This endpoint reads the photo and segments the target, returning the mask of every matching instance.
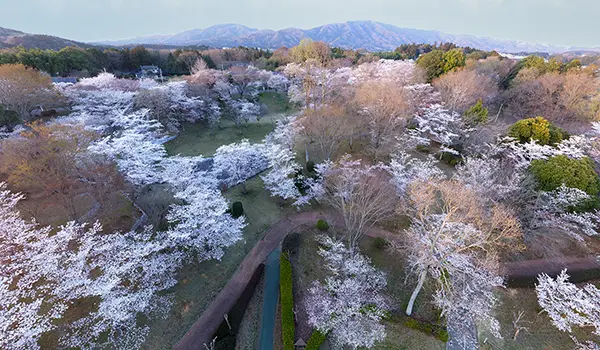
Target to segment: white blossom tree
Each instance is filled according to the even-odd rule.
[[[538,302],[551,319],[553,324],[561,331],[572,332],[572,327],[593,327],[595,335],[600,335],[600,290],[591,284],[587,284],[581,288],[568,281],[569,277],[565,269],[554,279],[546,274],[542,274],[538,276],[538,283],[536,287]]]
[[[410,185],[407,192],[406,211],[412,218],[411,226],[405,231],[404,248],[408,254],[409,271],[417,277],[417,284],[408,303],[406,313],[410,316],[415,301],[424,283],[428,277],[434,280],[437,290],[435,298],[436,302],[448,317],[453,314],[454,320],[487,319],[492,331],[497,335],[497,322],[491,322],[491,307],[494,303],[493,288],[502,284],[497,274],[497,250],[508,247],[515,248],[521,236],[519,223],[509,209],[499,205],[492,205],[479,199],[480,194],[455,180],[416,182]],[[460,314],[466,317],[455,317]]]
[[[442,145],[443,151],[454,153],[457,152],[452,150],[449,147],[457,143],[460,139],[468,136],[468,130],[465,126],[459,113],[449,111],[442,104],[434,104],[422,109],[421,113],[417,114],[414,119],[417,125],[416,130],[422,137],[426,137]]]
[[[578,241],[583,242],[582,233],[588,236],[596,236],[600,235],[600,213],[596,210],[585,212],[578,212],[573,209],[593,198],[582,190],[568,187],[563,184],[555,190],[550,192],[541,192],[537,199],[532,222],[532,227],[559,227],[565,231],[569,236]]]
[[[148,110],[141,110],[130,114],[120,114],[114,119],[112,126],[116,129],[113,134],[107,136],[90,147],[91,152],[102,154],[116,161],[119,168],[131,182],[137,185],[141,185],[155,182],[159,179],[160,162],[167,155],[160,138],[162,126],[157,120],[147,119]]]
[[[269,190],[273,196],[277,196],[283,199],[299,198],[301,195],[294,181],[294,175],[302,168],[295,160],[295,152],[278,144],[267,144],[265,147],[265,154],[269,161],[269,167],[271,168],[266,174],[261,176],[265,186]]]
[[[149,330],[148,326],[137,322],[137,315],[144,314],[150,316],[165,315],[171,304],[171,297],[163,292],[176,284],[175,273],[185,255],[172,246],[172,241],[160,234],[156,235],[149,231],[138,232],[100,234],[102,227],[98,224],[89,227],[71,222],[55,230],[48,227],[38,227],[21,219],[14,206],[23,196],[9,193],[4,184],[0,184],[0,246],[2,269],[0,276],[0,346],[6,349],[39,348],[38,340],[43,334],[56,333],[59,347],[75,347],[88,348],[109,346],[122,349],[139,348]]]
[[[393,155],[388,169],[392,176],[391,181],[396,187],[399,195],[403,197],[406,193],[408,187],[413,183],[419,181],[434,181],[444,179],[446,175],[436,166],[437,160],[430,158],[424,161],[415,158],[404,152],[400,151]]]
[[[387,300],[383,293],[387,284],[385,274],[371,266],[369,259],[346,248],[343,243],[334,241],[328,237],[322,237],[319,242],[325,247],[319,249],[319,254],[325,259],[325,267],[330,274],[323,283],[315,281],[309,291],[303,303],[308,315],[308,323],[323,333],[328,333],[339,347],[345,345],[354,349],[361,347],[373,347],[376,343],[386,338],[385,328],[381,321],[385,318],[389,308]]]
[[[264,145],[260,144],[251,144],[246,138],[240,142],[222,146],[217,149],[214,156],[214,171],[217,177],[222,180],[229,186],[241,184],[245,194],[247,191],[245,185],[247,179],[256,175],[269,167],[269,161],[264,152]]]

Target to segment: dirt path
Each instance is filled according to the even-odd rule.
[[[204,350],[204,344],[210,342],[214,334],[223,320],[223,315],[229,313],[245,289],[257,268],[264,263],[267,257],[283,240],[287,235],[302,226],[314,226],[318,219],[325,219],[334,226],[343,226],[341,218],[323,211],[312,211],[299,213],[285,217],[273,225],[245,258],[234,275],[196,322],[174,348],[178,350],[198,349]],[[562,269],[567,268],[572,276],[577,276],[574,281],[579,282],[600,276],[600,259],[596,256],[586,258],[570,258],[550,260],[538,260],[503,263],[504,270],[509,280],[532,280],[542,272],[552,275],[558,274]],[[392,238],[394,234],[377,227],[372,227],[366,235],[372,237]]]

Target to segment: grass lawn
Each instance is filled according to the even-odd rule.
[[[270,193],[263,188],[263,182],[258,176],[247,182],[248,195],[242,194],[241,187],[237,186],[229,189],[224,195],[232,202],[240,200],[243,204],[248,225],[244,230],[242,240],[226,250],[226,254],[221,261],[212,260],[188,265],[181,270],[178,276],[179,283],[172,289],[175,299],[174,306],[166,319],[153,319],[150,324],[151,330],[144,347],[148,349],[171,349],[199,317],[210,303],[227,283],[245,257],[271,225],[287,214],[296,210],[288,206],[282,208],[270,197]]]
[[[236,343],[235,350],[253,350],[258,349],[259,344],[262,310],[264,298],[264,281],[265,279],[264,272],[257,284],[251,299],[246,309],[236,337]]]
[[[388,249],[377,248],[374,238],[366,237],[361,243],[361,252],[370,258],[374,266],[386,273],[388,285],[388,294],[392,300],[392,318],[385,322],[387,333],[386,339],[381,343],[376,345],[373,349],[445,349],[445,343],[426,333],[407,327],[404,323],[410,318],[405,315],[405,310],[416,282],[413,278],[408,280],[409,284],[405,284],[406,274],[403,260],[398,254]],[[438,313],[433,307],[431,302],[432,286],[426,283],[420,293],[415,302],[412,315],[415,319],[425,322],[445,326],[444,321],[438,321]]]
[[[268,114],[261,117],[258,122],[249,124],[240,128],[237,127],[234,122],[228,119],[222,119],[221,127],[212,129],[201,123],[184,125],[183,129],[179,135],[174,139],[165,144],[165,148],[170,156],[180,154],[184,156],[192,156],[201,155],[209,157],[213,155],[216,150],[219,146],[238,142],[243,139],[247,139],[251,142],[256,143],[261,142],[267,134],[271,132],[274,128],[276,120],[280,119],[287,115],[293,114],[296,111],[288,106],[286,96],[271,92],[267,92],[259,95],[259,100],[268,107]]]
[[[267,107],[268,114],[275,113],[291,113],[297,110],[289,104],[289,102],[287,95],[275,92],[264,92],[259,94],[259,103]]]
[[[18,208],[25,218],[34,218],[39,225],[44,226],[51,226],[56,228],[65,224],[70,221],[69,217],[69,213],[65,207],[61,205],[59,197],[47,197],[33,196],[23,200],[18,203]],[[101,222],[104,232],[123,231],[129,230],[135,222],[141,215],[129,199],[120,194],[116,194],[109,200],[113,201],[106,208],[102,216]],[[94,201],[89,195],[79,195],[74,200],[77,218],[83,217],[94,207]]]
[[[378,268],[386,272],[388,281],[388,294],[391,298],[393,318],[385,322],[387,335],[384,341],[376,345],[373,349],[444,349],[446,344],[423,332],[404,326],[408,317],[403,316],[404,309],[412,291],[413,285],[405,286],[404,281],[405,277],[403,263],[397,255],[387,250],[376,248],[373,238],[366,238],[362,243],[361,249],[363,253],[371,258],[374,265]],[[312,330],[308,325],[304,324],[306,317],[301,306],[302,295],[314,280],[323,280],[326,274],[322,267],[323,260],[318,253],[318,244],[315,240],[315,235],[322,234],[315,229],[310,229],[298,234],[290,234],[284,243],[283,249],[290,251],[293,267],[294,289],[294,301],[295,307],[298,312],[298,321],[296,327],[296,338],[301,337],[306,341]],[[431,289],[425,286],[416,301],[413,315],[420,320],[435,323],[437,319],[437,312],[431,307],[430,298]]]
[[[496,316],[501,325],[501,332],[504,339],[497,339],[487,333],[480,333],[479,337],[482,343],[482,349],[507,349],[511,350],[542,349],[574,349],[575,345],[566,332],[562,332],[553,326],[549,317],[544,313],[540,313],[541,309],[538,304],[534,288],[510,288],[499,293],[500,303],[496,310]],[[600,337],[593,337],[590,329],[573,327],[573,334],[579,341],[590,340],[600,341]],[[528,329],[520,331],[515,341],[514,339],[515,329],[512,322],[520,311],[524,312],[520,325]]]

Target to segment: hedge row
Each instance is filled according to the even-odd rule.
[[[439,340],[443,342],[448,342],[449,338],[447,330],[442,327],[435,325],[419,321],[410,317],[405,323],[407,327],[418,330],[433,336]]]
[[[320,330],[315,330],[312,334],[308,340],[306,345],[305,350],[318,350],[322,344],[325,340],[327,335],[319,331]]]
[[[284,346],[284,350],[294,350],[295,328],[293,307],[294,307],[292,283],[292,267],[287,254],[281,254],[280,259],[280,294],[281,308],[282,330],[282,334]]]

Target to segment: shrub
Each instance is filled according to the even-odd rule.
[[[307,172],[312,173],[316,172],[315,171],[315,163],[312,161],[307,161],[306,164],[306,168]]]
[[[542,117],[538,116],[539,117],[525,119],[518,121],[510,127],[508,135],[518,140],[522,143],[526,143],[534,140],[543,145],[553,145],[569,137],[567,132],[555,126]]]
[[[430,150],[428,146],[424,145],[417,145],[416,148],[417,151],[425,153],[430,153]]]
[[[375,247],[380,250],[385,248],[386,246],[387,248],[388,243],[386,239],[381,237],[377,237],[376,239],[375,237],[374,243]]]
[[[321,219],[317,221],[316,228],[321,231],[325,231],[328,230],[329,226],[329,225],[326,220]]]
[[[295,328],[293,307],[294,309],[293,292],[292,267],[288,254],[281,254],[280,259],[280,294],[281,308],[282,330],[282,334],[284,346],[284,350],[294,350]]]
[[[550,140],[548,144],[553,145],[557,144],[570,137],[569,133],[561,128],[558,127],[553,124],[550,124],[549,130],[550,134]]]
[[[315,330],[311,335],[307,342],[307,344],[305,348],[305,350],[318,350],[322,344],[325,340],[327,335],[322,333],[318,330]]]
[[[488,108],[484,108],[482,99],[479,99],[477,103],[468,109],[464,114],[465,118],[469,124],[473,125],[477,125],[485,123],[488,121],[488,112],[489,114]]]
[[[294,179],[294,184],[295,186],[302,195],[306,194],[306,191],[308,188],[306,184],[305,177],[301,170],[299,170],[294,174],[293,181]]]
[[[545,191],[552,191],[564,184],[568,187],[577,188],[585,192],[591,196],[597,196],[600,191],[600,180],[594,169],[594,163],[590,158],[586,157],[579,159],[570,158],[564,155],[560,155],[544,160],[535,160],[531,162],[530,170],[538,182],[538,189]]]
[[[20,123],[22,121],[21,120],[18,113],[17,112],[6,109],[3,105],[0,105],[0,128],[4,127],[5,126],[11,128]]]
[[[433,336],[439,340],[443,342],[448,342],[449,338],[447,330],[440,326],[424,322],[419,321],[413,318],[409,318],[405,323],[407,327],[418,330],[425,333]]]
[[[234,218],[238,218],[244,214],[244,211],[242,203],[238,201],[237,201],[232,204],[231,213]]]
[[[460,162],[462,161],[462,157],[458,155],[448,152],[442,152],[441,156],[441,160],[447,164],[454,167],[455,166]]]

